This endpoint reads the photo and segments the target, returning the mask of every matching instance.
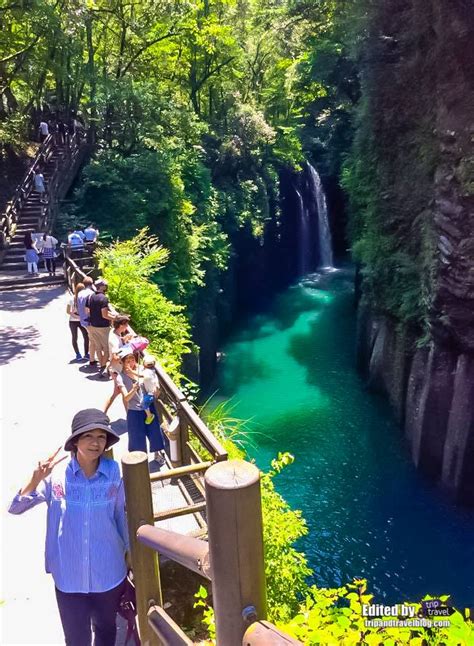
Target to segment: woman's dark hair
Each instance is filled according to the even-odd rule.
[[[118,329],[121,325],[128,324],[130,320],[130,317],[125,315],[120,315],[116,317],[115,317],[113,321],[113,327],[114,329]]]
[[[24,238],[24,246],[28,249],[29,249],[33,246],[32,232],[26,232]]]
[[[43,236],[43,240],[46,241],[46,240],[48,236],[49,235],[45,232]]]

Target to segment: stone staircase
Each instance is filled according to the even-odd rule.
[[[57,145],[51,141],[48,150],[48,155],[43,171],[47,186],[49,203],[42,205],[38,194],[32,190],[31,173],[28,181],[24,180],[23,185],[27,187],[21,200],[16,202],[20,205],[15,210],[15,225],[10,227],[10,235],[7,243],[4,247],[3,258],[0,268],[0,291],[33,288],[64,284],[65,278],[61,260],[56,260],[56,276],[49,276],[41,259],[38,264],[39,276],[28,275],[25,259],[24,235],[28,232],[36,233],[47,231],[51,225],[51,214],[53,210],[53,203],[57,212],[57,201],[66,191],[80,164],[77,153],[80,148],[79,144],[74,148],[63,145]],[[32,166],[38,164],[40,150]],[[61,187],[61,175],[67,178]],[[75,154],[71,156],[71,149]]]

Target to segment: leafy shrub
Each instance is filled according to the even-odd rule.
[[[179,380],[181,376],[180,371],[182,356],[190,351],[192,346],[190,338],[189,325],[182,307],[175,304],[164,296],[157,285],[150,279],[163,268],[169,256],[168,251],[160,246],[157,237],[148,235],[148,231],[145,227],[134,238],[122,242],[117,241],[109,247],[103,247],[98,250],[97,255],[102,274],[109,283],[109,295],[111,300],[118,309],[129,314],[136,330],[150,340],[150,351],[156,355],[164,367],[174,378]]]
[[[305,601],[301,604],[299,612],[288,623],[280,623],[279,627],[287,633],[300,640],[306,645],[332,645],[340,644],[346,646],[467,646],[474,643],[474,631],[471,620],[466,621],[459,611],[445,618],[451,624],[446,627],[367,627],[365,623],[370,617],[363,616],[362,606],[373,602],[373,595],[367,593],[365,580],[353,580],[355,581],[339,588],[330,589],[311,586],[307,591]],[[414,609],[415,619],[422,608],[420,603],[410,604]],[[403,620],[407,617],[385,616],[383,620]],[[440,601],[447,601],[448,596],[442,596]],[[427,595],[425,599],[433,598]]]

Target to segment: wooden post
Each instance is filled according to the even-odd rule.
[[[170,459],[173,469],[182,466],[183,462],[183,454],[181,442],[181,423],[178,415],[171,420],[166,432],[170,445]]]
[[[242,646],[266,646],[270,644],[273,646],[303,646],[302,642],[295,639],[284,633],[268,622],[264,621],[254,623],[249,627],[244,636],[242,642]]]
[[[181,465],[187,465],[191,463],[190,454],[187,445],[188,440],[189,442],[189,429],[188,420],[186,416],[182,410],[180,406],[177,411],[177,414],[179,418],[179,437],[178,441],[180,449],[181,455]]]
[[[212,574],[213,603],[215,612],[217,643],[221,646],[235,646],[242,643],[242,638],[251,622],[266,619],[266,594],[260,485],[260,472],[256,466],[240,459],[216,463],[210,467],[205,474],[205,480],[210,558]]]
[[[141,642],[142,646],[162,646],[160,641],[148,624],[147,613],[151,605],[162,605],[162,599],[159,569],[158,554],[152,550],[138,542],[136,535],[138,528],[145,524],[154,525],[152,499],[147,454],[143,452],[128,452],[122,458],[123,476],[125,491],[128,525],[130,541],[132,566],[136,590],[138,622]]]

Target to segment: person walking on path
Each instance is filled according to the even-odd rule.
[[[93,629],[95,646],[114,646],[116,637],[116,616],[127,573],[126,554],[130,546],[125,512],[124,490],[118,463],[104,457],[104,451],[120,440],[110,426],[109,419],[103,412],[96,409],[86,409],[78,412],[72,420],[71,432],[64,446],[64,450],[73,452],[75,456],[58,466],[67,456],[58,459],[59,449],[43,461],[39,461],[29,481],[14,498],[9,507],[10,514],[20,514],[44,502],[48,505],[47,516],[45,562],[46,571],[52,575],[59,612],[67,646],[91,646]]]
[[[89,297],[86,304],[86,312],[88,312],[89,322],[88,333],[93,342],[99,365],[99,376],[107,379],[107,363],[109,359],[109,341],[110,323],[114,318],[116,313],[111,310],[108,299],[105,294],[108,288],[107,282],[103,279],[98,279],[95,283],[96,292]]]
[[[32,237],[32,232],[27,232],[24,237],[25,256],[25,260],[27,264],[27,270],[29,275],[39,275],[38,268],[39,253],[35,242]]]
[[[128,326],[130,320],[128,316],[120,315],[114,318],[109,335],[109,364],[108,369],[114,381],[114,389],[112,394],[108,399],[104,408],[106,414],[118,395],[121,395],[121,388],[117,383],[116,377],[122,370],[122,365],[119,352],[122,347],[130,340],[131,336]]]
[[[76,361],[81,361],[83,358],[79,351],[78,342],[78,331],[80,330],[83,337],[84,345],[84,358],[89,360],[89,337],[85,328],[83,328],[81,324],[77,306],[77,300],[79,292],[84,289],[84,283],[77,283],[75,288],[74,295],[71,295],[67,305],[67,312],[69,315],[69,325],[71,333],[73,349],[74,349],[76,356]]]
[[[95,243],[99,235],[99,230],[91,223],[84,229],[85,241],[87,243]]]
[[[81,327],[85,330],[88,335],[89,341],[89,364],[92,368],[97,365],[95,346],[90,334],[89,333],[89,316],[87,312],[87,302],[90,296],[95,293],[93,289],[93,280],[88,275],[83,281],[84,288],[77,294],[76,300],[78,315],[79,313]]]
[[[44,177],[42,172],[39,169],[35,171],[34,178],[34,188],[35,192],[39,194],[41,203],[46,203],[46,190]]]
[[[62,118],[59,118],[57,122],[56,144],[60,146],[64,145],[66,142],[66,135],[67,127]]]
[[[150,451],[154,453],[154,457],[160,466],[164,464],[164,458],[161,452],[164,448],[164,439],[154,404],[149,405],[154,418],[150,424],[146,424],[146,414],[144,408],[144,393],[140,380],[136,358],[132,351],[126,348],[122,355],[122,372],[116,375],[116,381],[121,390],[127,411],[128,451],[140,451],[147,452],[147,438],[150,446]]]
[[[49,134],[49,128],[48,124],[44,118],[40,123],[39,126],[39,138],[41,143],[43,143],[48,136]]]
[[[83,231],[77,228],[68,234],[68,247],[71,254],[71,258],[81,258],[83,254],[82,253],[84,249],[84,241],[85,237]]]
[[[50,276],[54,276],[56,272],[55,250],[58,243],[57,239],[51,235],[44,233],[41,243],[41,249],[45,263],[45,268],[49,273]]]

